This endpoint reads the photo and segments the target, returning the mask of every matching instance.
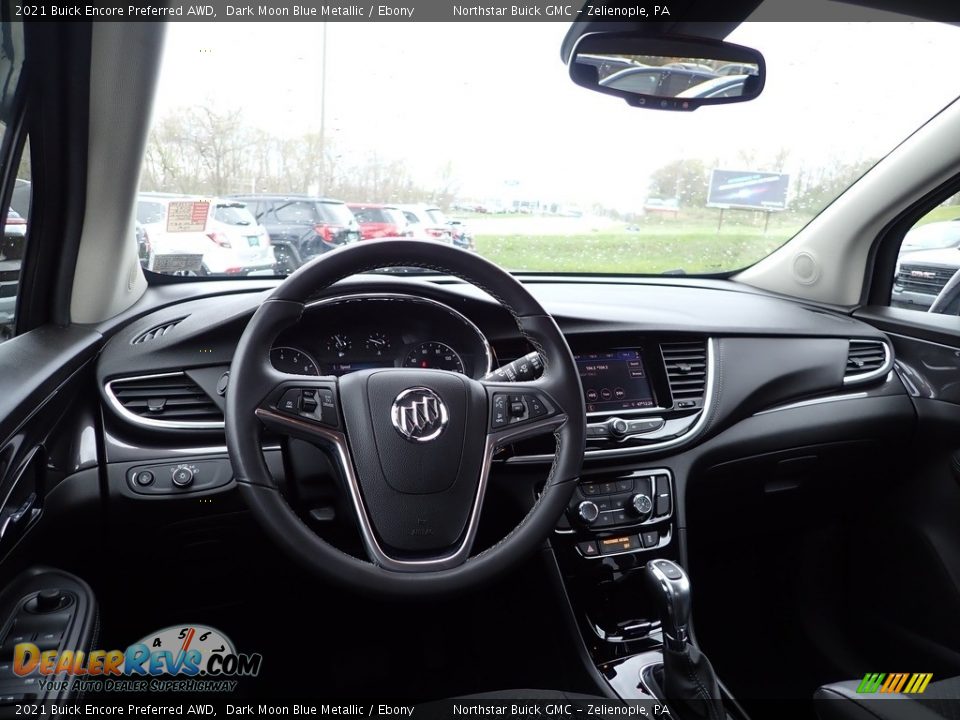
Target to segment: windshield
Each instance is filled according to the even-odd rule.
[[[399,205],[415,236],[455,244],[444,214],[455,214],[469,223],[473,250],[510,270],[597,274],[726,273],[753,264],[787,241],[867,170],[957,95],[960,84],[951,74],[960,28],[932,23],[743,23],[727,39],[761,50],[767,62],[767,86],[756,101],[679,113],[638,110],[619,99],[575,87],[558,55],[567,23],[404,23],[290,23],[179,22],[170,25],[140,191],[236,198],[252,203],[278,257],[277,273],[294,270],[287,247],[294,242],[299,262],[364,238],[347,205]],[[708,80],[718,97],[743,78],[742,67],[733,64],[717,71],[675,62],[671,77],[685,88]],[[650,84],[663,69],[596,58],[607,83]],[[269,103],[250,95],[249,87],[269,87]],[[909,88],[909,98],[891,102],[890,88]],[[490,52],[491,41],[510,52]],[[200,244],[196,251],[205,255],[215,249]]]
[[[252,226],[256,225],[256,221],[245,205],[240,204],[218,205],[215,210],[214,215],[214,220],[227,224],[237,226]]]

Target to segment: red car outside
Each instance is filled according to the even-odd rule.
[[[394,206],[379,204],[347,204],[360,226],[362,240],[398,237],[408,237],[410,234],[407,227],[407,222],[402,212]]]

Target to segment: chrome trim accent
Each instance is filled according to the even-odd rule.
[[[716,373],[717,373],[715,339],[711,337],[707,339],[707,364],[708,370],[705,387],[703,406],[695,423],[684,433],[674,438],[646,445],[618,448],[591,450],[585,450],[584,459],[612,457],[626,457],[646,454],[676,447],[692,441],[703,429],[709,417],[713,402],[713,391]],[[505,463],[538,463],[552,460],[553,455],[541,454],[539,455],[519,455],[506,459]]]
[[[753,417],[760,416],[776,412],[829,403],[857,399],[861,399],[869,397],[869,393],[865,391],[860,392],[832,395],[809,399],[776,406],[754,413]]]
[[[442,309],[460,321],[475,333],[483,345],[487,361],[486,369],[479,377],[483,377],[491,372],[493,364],[493,355],[491,347],[486,337],[480,330],[477,325],[460,312],[442,302],[428,298],[421,297],[404,293],[353,293],[344,295],[312,301],[304,304],[306,309],[358,300],[398,300],[419,303],[433,306]]]
[[[542,432],[562,425],[566,420],[566,415],[557,415],[540,422],[513,429],[488,434],[480,474],[477,493],[464,536],[459,546],[451,553],[445,556],[421,560],[400,560],[387,555],[377,540],[363,500],[346,437],[343,433],[263,408],[258,408],[254,413],[259,417],[265,417],[279,424],[286,424],[303,429],[309,433],[328,442],[336,452],[336,461],[344,475],[361,531],[361,535],[369,556],[374,563],[386,569],[400,572],[433,571],[442,570],[458,566],[467,560],[478,528],[478,522],[494,453],[501,443],[513,440],[515,435]]]
[[[223,429],[225,425],[224,421],[176,421],[162,420],[144,417],[134,414],[124,407],[117,398],[113,389],[114,383],[119,383],[168,377],[182,376],[189,381],[192,382],[184,370],[180,371],[145,375],[117,377],[106,382],[104,386],[105,393],[110,404],[119,415],[135,424],[147,427],[165,429]]]
[[[409,388],[401,392],[395,399],[391,408],[391,422],[399,434],[409,441],[422,443],[431,441],[440,435],[448,424],[449,414],[441,398],[430,388],[420,386]],[[421,399],[402,403],[407,397],[417,394]]]
[[[884,348],[884,361],[882,366],[878,369],[863,373],[859,373],[851,375],[844,375],[843,381],[843,385],[864,383],[881,377],[890,371],[893,366],[893,353],[890,345],[886,339],[849,339],[851,349],[854,343],[861,344],[874,344],[878,343]]]
[[[631,410],[615,411],[599,411],[586,413],[587,418],[596,417],[605,417],[610,418],[622,416],[647,415],[668,412],[672,410],[669,407],[657,406],[655,407]]]

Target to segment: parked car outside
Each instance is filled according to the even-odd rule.
[[[905,253],[899,257],[891,298],[891,304],[900,307],[906,307],[917,310],[928,310],[943,288],[960,267],[960,249],[953,247],[928,250],[918,250]]]
[[[923,250],[946,248],[955,248],[960,247],[960,218],[947,221],[933,222],[915,227],[905,235],[900,251],[901,259],[905,253]]]
[[[451,218],[448,222],[451,229],[452,240],[454,245],[461,248],[471,250],[475,250],[475,246],[474,239],[467,226],[463,220],[455,218]]]
[[[923,224],[913,228],[905,235],[898,257],[891,302],[895,306],[927,311],[953,274],[960,268],[960,219]]]
[[[135,224],[135,234],[137,246],[138,256],[141,266],[145,268],[149,268],[152,254],[152,248],[148,234],[144,226],[138,220]]]
[[[149,268],[161,272],[195,273],[199,275],[229,275],[274,274],[275,259],[269,236],[264,228],[258,224],[243,202],[231,199],[194,197],[159,193],[140,193],[137,206],[137,221],[142,224],[149,237],[153,253]],[[200,257],[199,267],[195,260]]]
[[[423,204],[398,205],[407,220],[412,237],[435,240],[449,244],[453,244],[452,231],[439,207]]]
[[[0,247],[0,341],[13,337],[17,290],[19,285],[21,265],[26,237],[27,222],[18,212],[10,208],[7,215],[2,243]]]
[[[317,255],[361,239],[360,226],[348,207],[343,201],[304,195],[285,195],[266,194],[262,195],[234,195],[233,198],[245,202],[257,221],[266,227],[277,259],[277,274],[287,275]]]
[[[379,204],[364,204],[352,203],[348,206],[359,224],[362,240],[385,238],[409,237],[411,233],[405,216],[396,206]]]

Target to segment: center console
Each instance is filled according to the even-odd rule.
[[[712,343],[707,339],[635,338],[618,346],[593,349],[574,348],[588,417],[585,468],[566,510],[556,528],[552,544],[579,630],[591,659],[614,693],[626,700],[666,700],[675,717],[740,718],[744,714],[724,689],[688,629],[691,585],[682,566],[677,534],[676,499],[678,478],[662,451],[691,439],[707,419],[712,391]],[[595,461],[619,457],[618,470],[606,470]],[[660,450],[659,461],[643,462],[644,453]]]

